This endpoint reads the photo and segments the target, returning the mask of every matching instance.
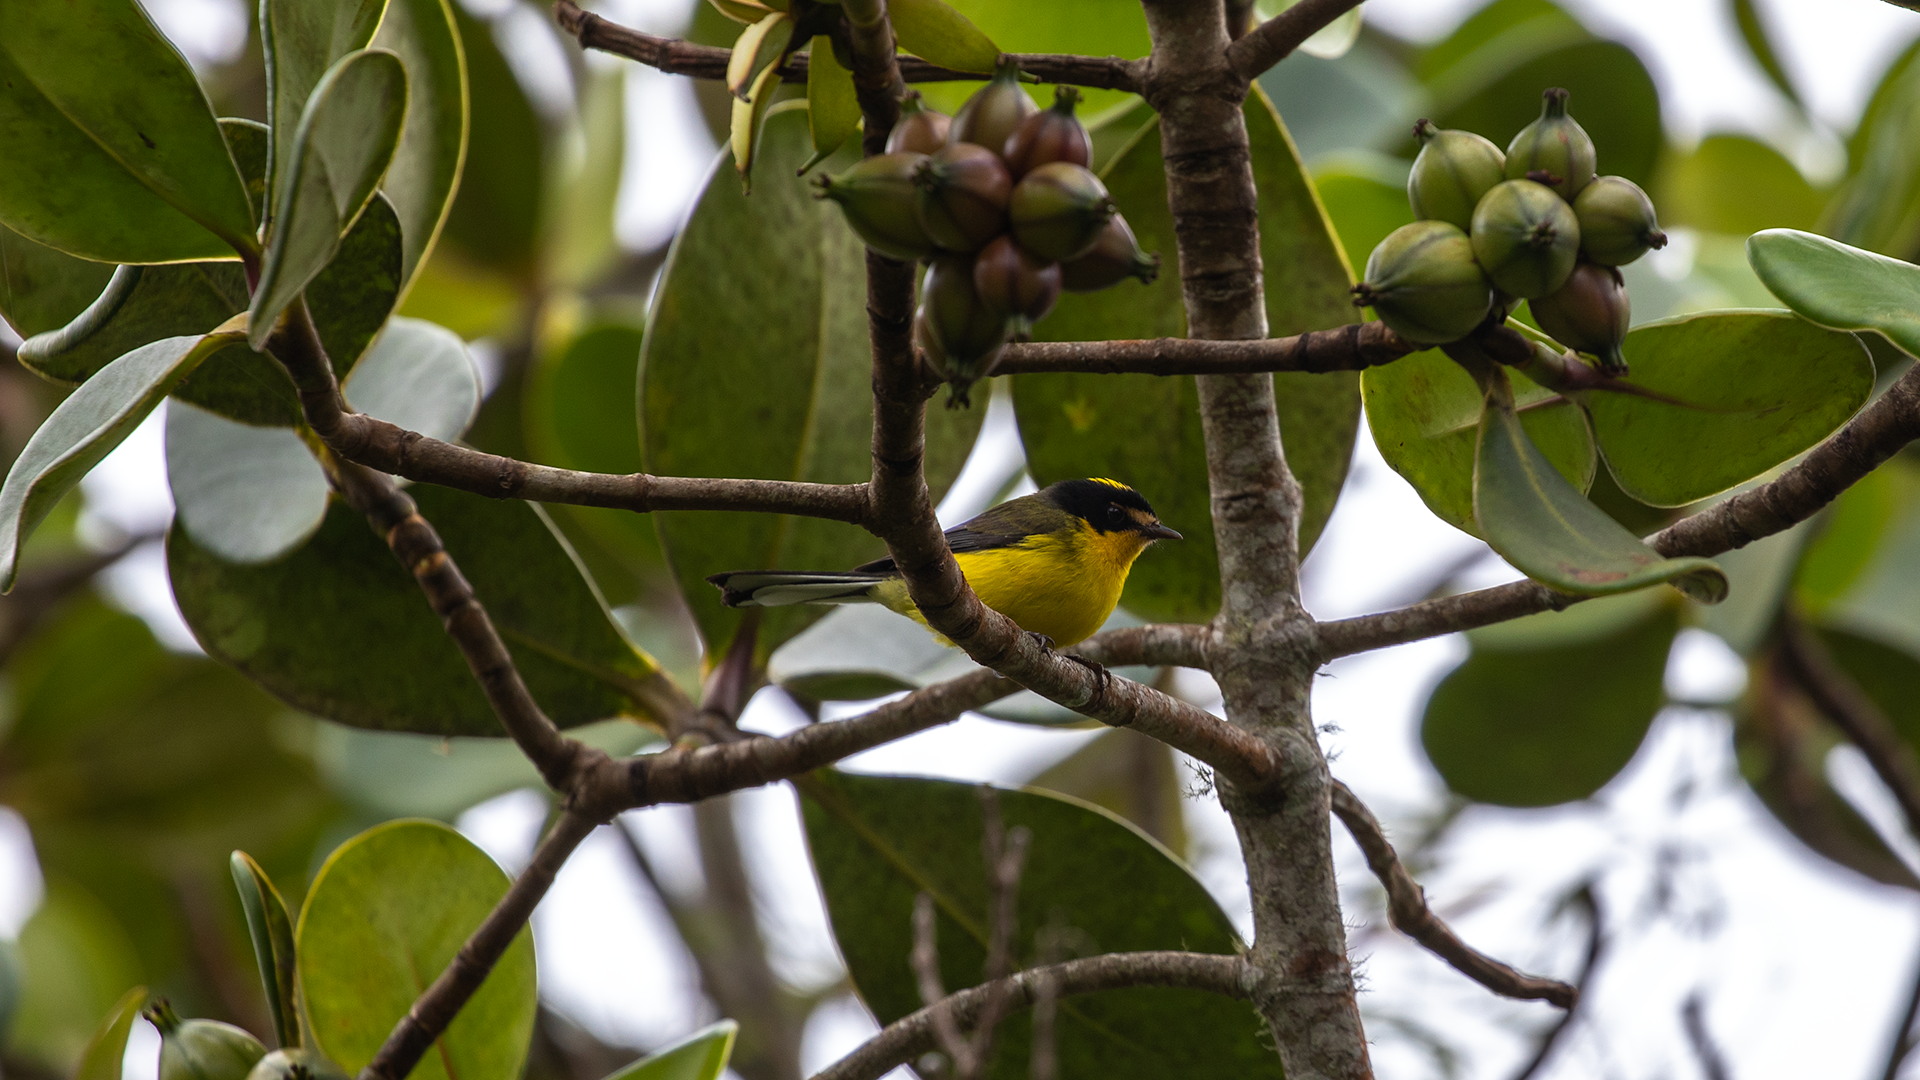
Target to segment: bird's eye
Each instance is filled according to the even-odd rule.
[[[1117,524],[1126,524],[1127,520],[1126,510],[1117,504],[1110,504],[1108,515],[1109,520]]]

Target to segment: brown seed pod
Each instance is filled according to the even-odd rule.
[[[974,289],[991,310],[1032,323],[1045,317],[1053,309],[1061,291],[1061,266],[1056,262],[1044,261],[1026,252],[1013,242],[1010,236],[1002,235],[989,243],[977,256],[973,270]]]
[[[925,105],[918,91],[909,91],[901,103],[901,116],[889,134],[886,145],[886,153],[914,152],[931,155],[947,145],[952,118]]]
[[[949,255],[933,258],[923,281],[921,302],[915,318],[914,338],[950,384],[949,407],[967,404],[970,383],[989,374],[1009,337],[1009,318],[982,300],[974,284],[974,257]]]
[[[1044,259],[1063,261],[1076,259],[1090,251],[1117,209],[1102,183],[1086,168],[1065,162],[1056,162],[1036,167],[1016,184],[1008,203],[1008,216],[1015,239],[1028,251]]]
[[[1157,277],[1160,264],[1159,256],[1142,251],[1129,225],[1121,214],[1115,212],[1089,251],[1077,259],[1061,264],[1063,289],[1072,292],[1091,292],[1110,287],[1131,276],[1145,284],[1151,284]]]
[[[816,198],[831,199],[840,205],[849,226],[870,248],[895,259],[911,260],[929,256],[937,250],[924,229],[915,208],[916,194],[913,175],[929,159],[924,154],[904,152],[866,158],[837,176],[816,176]]]
[[[914,173],[916,214],[927,236],[936,246],[949,251],[971,254],[1005,231],[1012,179],[999,156],[982,146],[963,142],[953,143],[927,158]]]
[[[1053,106],[1027,118],[1007,141],[1002,155],[1016,180],[1038,166],[1054,162],[1066,162],[1084,167],[1090,166],[1092,149],[1090,135],[1075,115],[1075,107],[1081,95],[1073,86],[1058,86]]]
[[[1542,330],[1567,347],[1596,356],[1604,374],[1625,375],[1628,369],[1621,347],[1630,325],[1630,301],[1618,268],[1590,263],[1580,263],[1557,292],[1529,301],[1530,310]]]
[[[1038,107],[1021,85],[1019,68],[1010,56],[997,67],[995,77],[967,100],[953,119],[949,132],[949,143],[965,142],[987,147],[998,153],[1023,122],[1038,111]]]

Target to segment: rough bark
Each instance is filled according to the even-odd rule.
[[[1254,794],[1223,778],[1219,795],[1233,819],[1246,861],[1256,929],[1250,961],[1257,972],[1253,999],[1268,1023],[1289,1076],[1297,1080],[1355,1080],[1372,1076],[1348,959],[1331,855],[1329,776],[1309,714],[1314,624],[1299,601],[1297,539],[1302,494],[1283,457],[1271,377],[1264,375],[1203,375],[1198,382],[1223,595],[1207,654],[1231,722],[1267,744],[1283,768],[1281,782]],[[1241,106],[1248,86],[1228,63],[1229,37],[1223,5],[1147,0],[1145,6],[1154,48],[1143,91],[1160,118],[1169,194],[1190,337],[1225,340],[1257,340],[1267,336],[1254,178]]]

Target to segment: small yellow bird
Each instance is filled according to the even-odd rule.
[[[1179,533],[1161,523],[1146,500],[1130,487],[1115,480],[1098,478],[1061,481],[1031,495],[997,505],[944,534],[961,570],[983,603],[1013,620],[1021,629],[1045,636],[1060,648],[1076,644],[1097,632],[1115,608],[1134,560],[1157,539],[1180,539]],[[713,575],[706,580],[723,589],[723,603],[733,607],[874,602],[924,623],[891,557],[843,571],[738,571]]]

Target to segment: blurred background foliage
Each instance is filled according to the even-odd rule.
[[[0,799],[27,826],[45,883],[44,900],[15,941],[0,941],[0,1070],[25,1078],[66,1075],[99,1017],[135,981],[173,1000],[180,1011],[267,1028],[226,857],[237,846],[258,858],[296,906],[321,856],[350,834],[397,815],[452,818],[535,777],[500,741],[351,730],[291,712],[225,666],[162,645],[143,622],[103,601],[97,575],[156,537],[116,535],[74,495],[34,538],[17,591],[0,600]],[[1555,806],[1591,797],[1631,759],[1667,697],[1662,678],[1677,630],[1694,625],[1720,637],[1751,666],[1740,700],[1688,703],[1730,711],[1742,775],[1788,832],[1841,871],[1920,892],[1898,837],[1833,786],[1825,758],[1845,740],[1783,651],[1783,628],[1798,628],[1883,714],[1912,753],[1920,737],[1920,456],[1908,450],[1807,524],[1725,557],[1734,599],[1708,610],[1664,592],[1602,601],[1470,635],[1470,651],[1427,700],[1420,738],[1432,763],[1460,799],[1513,807]],[[1404,192],[1417,116],[1506,141],[1536,114],[1540,87],[1561,84],[1597,146],[1602,169],[1647,185],[1676,244],[1626,270],[1637,323],[1718,307],[1778,307],[1744,261],[1743,239],[1763,227],[1805,228],[1905,260],[1920,254],[1920,42],[1898,54],[1850,131],[1828,131],[1807,113],[1749,4],[1733,3],[1754,61],[1795,105],[1786,125],[1842,145],[1839,167],[1811,175],[1771,141],[1718,131],[1683,146],[1663,127],[1661,94],[1642,57],[1548,0],[1493,0],[1435,43],[1410,44],[1367,24],[1349,48],[1295,57],[1261,78],[1353,266],[1410,215]],[[488,394],[466,441],[484,450],[595,471],[636,472],[644,461],[634,402],[650,295],[669,248],[623,246],[614,213],[630,164],[627,66],[588,60],[527,0],[456,7],[468,65],[474,123],[461,187],[440,242],[401,311],[456,329],[481,358]],[[682,935],[714,1010],[743,1023],[733,1067],[749,1080],[795,1077],[807,1014],[839,988],[788,984],[770,964],[729,801],[694,809],[701,887],[664,883],[637,842],[630,851]],[[624,628],[688,693],[698,695],[702,642],[651,520],[610,511],[555,506],[550,512]],[[952,655],[906,643],[886,621],[851,613],[795,637],[771,657],[772,674],[804,708],[922,684],[953,674]],[[1186,851],[1181,771],[1163,746],[1114,730],[1037,777],[1006,777],[1091,801],[1132,820],[1176,854]],[[1146,32],[1134,0],[956,0],[1005,50],[1143,54]],[[542,1010],[529,1076],[589,1080],[634,1057],[552,1010]],[[9,361],[0,370],[0,463],[9,462],[62,393]],[[266,119],[259,38],[255,27],[234,58],[199,71],[219,115]],[[967,496],[975,510],[1027,484],[1003,403],[977,454],[991,459]],[[1104,163],[1121,163],[1150,118],[1135,99],[1101,92],[1086,102]],[[1686,513],[1641,506],[1611,487],[1603,472],[1593,497],[1639,533]],[[21,337],[64,323],[93,298],[83,291],[16,314]],[[530,35],[565,63],[566,87],[535,74],[503,40]],[[700,2],[683,32],[696,42],[729,45],[737,27]],[[8,293],[31,286],[32,245],[5,233]],[[715,144],[725,141],[726,92],[706,82],[694,89]],[[626,720],[587,729],[606,746],[632,751],[655,737]],[[1013,698],[995,714],[1042,724],[1072,719],[1031,699]],[[1877,338],[1870,342],[1883,388],[1912,360]],[[1109,429],[1079,453],[1096,460],[1132,435]],[[968,89],[938,83],[927,96],[951,108]],[[1139,615],[1164,616],[1168,601],[1141,594]],[[1566,687],[1595,688],[1569,710]]]

